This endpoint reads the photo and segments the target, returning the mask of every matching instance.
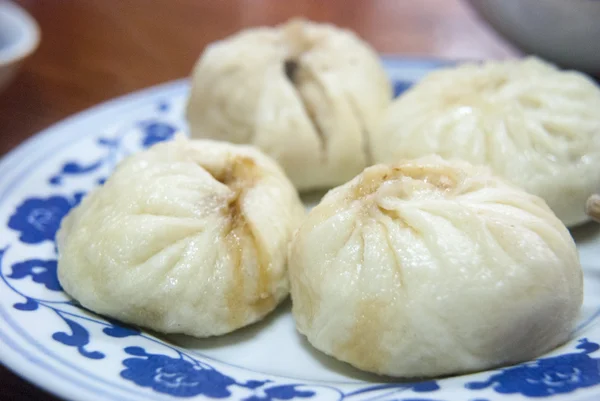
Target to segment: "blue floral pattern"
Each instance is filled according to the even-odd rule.
[[[10,218],[8,222],[8,227],[21,233],[19,240],[28,244],[37,244],[46,241],[54,241],[55,235],[62,219],[72,207],[78,204],[83,196],[83,193],[77,193],[70,197],[66,197],[58,195],[51,196],[47,198],[29,198],[19,205],[14,213]]]
[[[142,347],[127,347],[125,353],[139,357],[135,358],[126,358],[122,364],[127,368],[120,373],[123,378],[130,380],[143,387],[150,387],[159,392],[181,397],[189,397],[202,394],[212,398],[226,398],[232,394],[227,388],[236,384],[235,380],[212,369],[207,369],[182,358],[173,358],[163,355],[155,355],[146,353]]]
[[[520,394],[530,397],[545,397],[553,395],[572,392],[580,388],[584,388],[600,384],[600,358],[591,358],[590,354],[598,350],[600,346],[582,338],[576,348],[583,352],[566,354],[553,357],[543,358],[535,361],[504,369],[499,373],[490,376],[487,380],[480,382],[472,382],[465,384],[468,389],[477,390],[492,387],[496,392],[504,394]]]
[[[123,364],[126,368],[119,374],[124,378],[134,382],[141,387],[150,387],[156,391],[179,397],[190,397],[198,395],[202,395],[213,398],[227,398],[232,394],[228,387],[235,386],[246,387],[252,389],[259,387],[266,383],[265,381],[252,381],[246,384],[237,383],[234,379],[221,373],[210,366],[199,362],[193,359],[185,359],[183,354],[179,352],[179,358],[174,358],[164,355],[149,354],[142,347],[127,347],[124,352],[137,357],[124,359]]]
[[[264,390],[264,395],[254,395],[246,398],[242,401],[266,401],[285,400],[289,400],[305,398],[311,398],[316,395],[315,391],[306,390],[302,390],[302,387],[298,385],[280,385],[268,388]]]

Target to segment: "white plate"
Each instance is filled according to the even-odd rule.
[[[600,399],[600,278],[600,235],[593,224],[574,231],[585,271],[585,302],[579,324],[570,342],[536,361],[509,368],[451,378],[419,382],[394,382],[360,372],[313,349],[295,330],[287,302],[265,321],[229,335],[212,339],[195,339],[183,336],[162,337],[112,322],[79,307],[62,292],[56,277],[56,254],[53,238],[61,219],[85,192],[102,182],[120,158],[158,141],[170,138],[177,128],[185,129],[182,113],[188,87],[186,81],[178,81],[140,92],[96,107],[50,128],[32,139],[7,156],[0,165],[0,356],[3,363],[29,380],[62,397],[80,400],[171,400],[179,398],[223,398],[257,401],[302,399],[337,400],[393,400],[450,401],[517,400],[548,397],[558,400],[595,400]],[[442,62],[433,60],[399,59],[386,58],[386,66],[399,91]]]

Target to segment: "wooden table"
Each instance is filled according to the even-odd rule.
[[[318,21],[326,21],[352,29],[383,53],[450,58],[501,58],[514,55],[518,52],[495,34],[462,1],[444,0],[301,0],[130,0],[110,1],[90,0],[20,0],[20,4],[30,11],[40,24],[43,37],[39,49],[26,63],[17,78],[0,96],[0,155],[4,154],[35,133],[67,116],[105,100],[148,86],[186,76],[203,48],[209,43],[249,26],[280,23],[293,16],[303,16]],[[15,400],[56,400],[0,366],[0,399]]]

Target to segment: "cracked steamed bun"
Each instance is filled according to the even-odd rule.
[[[389,109],[372,145],[375,161],[381,163],[421,157],[434,153],[446,158],[457,158],[491,167],[494,173],[541,197],[567,226],[577,225],[588,220],[585,211],[586,198],[600,189],[600,90],[591,79],[580,73],[560,70],[538,59],[529,59],[486,63],[481,65],[471,64],[433,72],[398,99]]]
[[[392,91],[390,83],[377,55],[370,47],[351,32],[326,24],[319,24],[301,20],[292,21],[273,28],[264,27],[246,30],[214,44],[207,48],[198,61],[192,76],[192,86],[186,113],[192,138],[208,138],[255,145],[279,162],[296,187],[301,190],[333,187],[351,179],[370,163],[369,139],[384,110],[391,103]]]
[[[492,175],[488,169],[457,161],[445,161],[437,156],[417,160],[370,167],[351,181],[329,192],[318,206],[313,209],[299,229],[291,245],[290,274],[293,313],[298,329],[319,350],[366,371],[401,377],[427,377],[481,370],[532,359],[554,348],[568,339],[582,302],[582,273],[575,245],[568,231],[542,200]]]
[[[206,140],[193,142],[179,136],[175,141],[159,144],[122,162],[104,185],[90,193],[64,220],[58,234],[58,278],[64,290],[90,310],[124,321],[166,333],[183,333],[201,337],[226,333],[261,319],[287,296],[289,287],[286,267],[288,242],[304,215],[304,209],[292,185],[275,162],[254,148]]]

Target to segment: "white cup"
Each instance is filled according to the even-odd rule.
[[[32,17],[18,5],[6,0],[0,0],[0,91],[5,88],[15,75],[22,61],[37,48],[40,38],[40,33],[38,25]]]

